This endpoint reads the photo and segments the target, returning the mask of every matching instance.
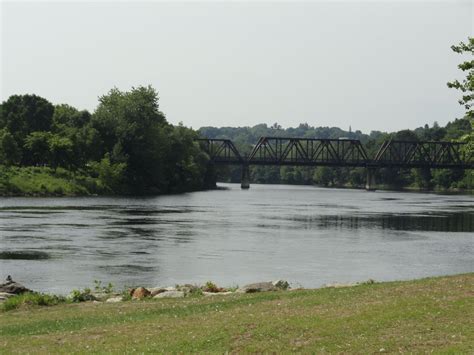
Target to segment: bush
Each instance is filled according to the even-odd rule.
[[[28,306],[32,305],[41,306],[50,306],[55,305],[66,302],[66,298],[59,296],[51,295],[39,293],[26,293],[14,296],[9,298],[1,305],[1,310],[6,311],[16,309],[23,306]]]
[[[215,293],[220,291],[220,290],[217,286],[217,285],[210,281],[209,281],[204,285],[204,289],[202,289],[206,292],[211,292]]]
[[[107,286],[103,286],[102,283],[102,281],[96,280],[94,280],[94,288],[95,292],[100,293],[110,294],[114,292],[114,287],[112,283],[108,283],[108,285]]]
[[[72,291],[68,298],[69,298],[71,302],[76,303],[82,302],[95,300],[95,298],[92,294],[91,289],[87,288],[86,287],[83,291],[76,289]]]
[[[125,163],[115,163],[111,162],[110,155],[106,154],[103,159],[99,162],[91,162],[90,166],[93,172],[97,174],[100,182],[104,189],[109,192],[120,191],[121,186],[124,181],[124,175],[126,170],[127,164]]]

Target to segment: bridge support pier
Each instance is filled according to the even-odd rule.
[[[376,168],[371,167],[367,167],[366,170],[367,174],[366,181],[366,185],[365,187],[367,191],[375,191],[376,189],[376,177],[375,179],[376,172]]]
[[[250,172],[248,163],[241,166],[241,188],[244,189],[249,189],[250,185]]]

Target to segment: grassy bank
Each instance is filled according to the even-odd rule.
[[[62,168],[54,169],[47,167],[8,167],[0,165],[0,196],[72,196],[97,194],[106,192],[99,179],[87,175],[86,173],[79,171],[72,172]]]
[[[305,290],[177,299],[136,301],[108,304],[83,303],[29,308],[0,313],[0,348],[4,353],[53,352],[69,353],[102,352],[171,352],[210,351],[214,352],[237,351],[253,352],[268,351],[338,352],[342,353],[407,352],[473,353],[474,346],[474,273],[413,281],[369,284],[346,288],[328,288],[316,290]]]

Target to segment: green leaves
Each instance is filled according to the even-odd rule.
[[[127,165],[126,163],[112,163],[110,160],[110,156],[108,152],[100,162],[92,162],[91,167],[94,171],[98,173],[100,183],[102,184],[106,191],[113,192],[119,192],[122,190],[124,181],[124,173],[126,169]]]
[[[461,91],[463,94],[461,98],[458,102],[465,107],[466,111],[466,116],[472,118],[474,117],[474,112],[472,108],[474,101],[474,60],[472,59],[463,62],[457,67],[464,72],[467,72],[466,77],[462,82],[455,80],[447,83],[447,86]],[[453,45],[451,48],[453,51],[459,54],[467,54],[474,55],[474,37],[469,37],[467,43],[462,42],[458,45]]]
[[[21,159],[21,150],[12,134],[6,129],[2,129],[0,132],[0,163],[7,165],[11,165],[19,163]]]

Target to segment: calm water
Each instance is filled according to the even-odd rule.
[[[2,280],[9,274],[32,289],[65,294],[74,288],[92,286],[95,279],[113,283],[118,287],[141,284],[151,286],[204,282],[210,280],[226,286],[280,278],[286,279],[296,286],[316,287],[331,282],[363,281],[371,278],[377,280],[397,280],[474,271],[474,197],[468,196],[327,189],[281,185],[253,185],[247,192],[235,184],[221,184],[229,189],[150,198],[4,198],[0,200],[0,276]]]

